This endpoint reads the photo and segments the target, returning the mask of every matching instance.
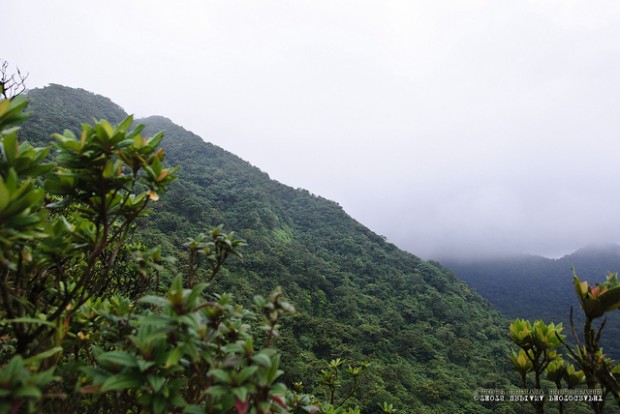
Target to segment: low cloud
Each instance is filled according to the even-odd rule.
[[[0,26],[0,35],[6,38],[2,57],[30,73],[30,88],[54,82],[102,93],[138,116],[161,114],[256,165],[284,184],[304,188],[341,203],[355,218],[402,247],[421,256],[523,252],[550,255],[566,253],[592,241],[616,241],[620,225],[617,211],[620,143],[617,110],[620,97],[620,28],[617,24],[620,2],[610,1],[535,2],[446,1],[341,2],[205,1],[171,5],[163,1],[132,3],[114,0],[101,7],[88,3],[35,0],[5,4],[4,14],[12,17]]]

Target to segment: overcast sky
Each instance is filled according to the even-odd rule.
[[[52,83],[80,87],[108,97],[136,116],[162,115],[257,166],[278,181],[335,200],[356,219],[404,249],[425,258],[493,252],[523,252],[557,257],[591,242],[620,241],[620,4],[617,0],[488,0],[341,1],[337,0],[106,1],[22,0],[3,3],[0,57],[30,74],[27,85],[32,88]]]

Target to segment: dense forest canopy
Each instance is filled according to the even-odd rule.
[[[557,259],[551,259],[538,256],[520,256],[481,260],[462,261],[448,260],[442,262],[454,271],[460,278],[486,298],[499,310],[509,318],[541,319],[548,322],[561,322],[568,327],[570,310],[573,306],[575,322],[582,322],[583,318],[579,311],[580,306],[572,284],[573,268],[580,275],[591,282],[604,282],[607,272],[620,272],[620,246],[612,244],[601,244],[587,246],[573,253]],[[615,312],[607,315],[606,332],[602,341],[605,351],[616,359],[620,357],[617,341],[620,336],[620,313]]]

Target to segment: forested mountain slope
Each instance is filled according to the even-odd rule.
[[[506,387],[509,383],[507,323],[490,304],[438,263],[424,261],[399,249],[348,216],[338,204],[300,189],[294,189],[274,181],[257,168],[162,117],[150,117],[142,120],[149,135],[163,129],[167,135],[163,142],[169,165],[181,165],[180,177],[158,203],[153,214],[141,223],[140,234],[146,243],[161,244],[166,253],[179,258],[177,266],[183,266],[182,253],[185,239],[220,223],[227,230],[234,230],[248,242],[243,260],[230,260],[223,275],[213,288],[214,292],[230,291],[243,303],[249,303],[255,293],[268,294],[275,286],[282,286],[288,299],[297,306],[298,314],[285,320],[277,347],[282,350],[285,383],[303,382],[305,389],[319,394],[325,390],[315,388],[320,370],[332,357],[371,362],[360,391],[351,401],[360,403],[365,413],[382,412],[376,404],[386,401],[393,403],[400,413],[491,413],[492,406],[483,407],[471,398],[476,388]],[[69,128],[75,131],[80,120],[104,117],[118,123],[125,115],[124,111],[108,99],[82,90],[54,85],[30,91],[32,118],[25,124],[21,136],[37,145],[49,144],[49,133]]]
[[[442,263],[454,271],[458,277],[465,281],[484,296],[509,318],[541,319],[547,322],[563,322],[565,326],[569,327],[569,315],[571,305],[575,310],[575,321],[580,323],[582,314],[579,310],[580,305],[574,290],[572,267],[581,279],[591,282],[603,282],[607,273],[620,271],[620,246],[613,244],[601,244],[588,246],[558,259],[551,259],[538,256],[522,256],[470,261],[442,260]],[[608,320],[603,337],[603,343],[605,351],[616,358],[620,357],[617,342],[620,337],[620,313],[614,312],[607,315]]]

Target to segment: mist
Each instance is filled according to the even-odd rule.
[[[79,87],[107,96],[136,116],[162,115],[252,163],[279,181],[336,201],[355,218],[403,249],[425,258],[525,253],[556,257],[593,242],[612,242],[620,239],[618,141],[620,86],[620,3],[613,1],[494,2],[481,0],[429,1],[188,1],[177,4],[161,1],[52,2],[27,0],[3,5],[7,20],[0,28],[4,41],[1,58],[29,73],[29,88],[55,83]]]

